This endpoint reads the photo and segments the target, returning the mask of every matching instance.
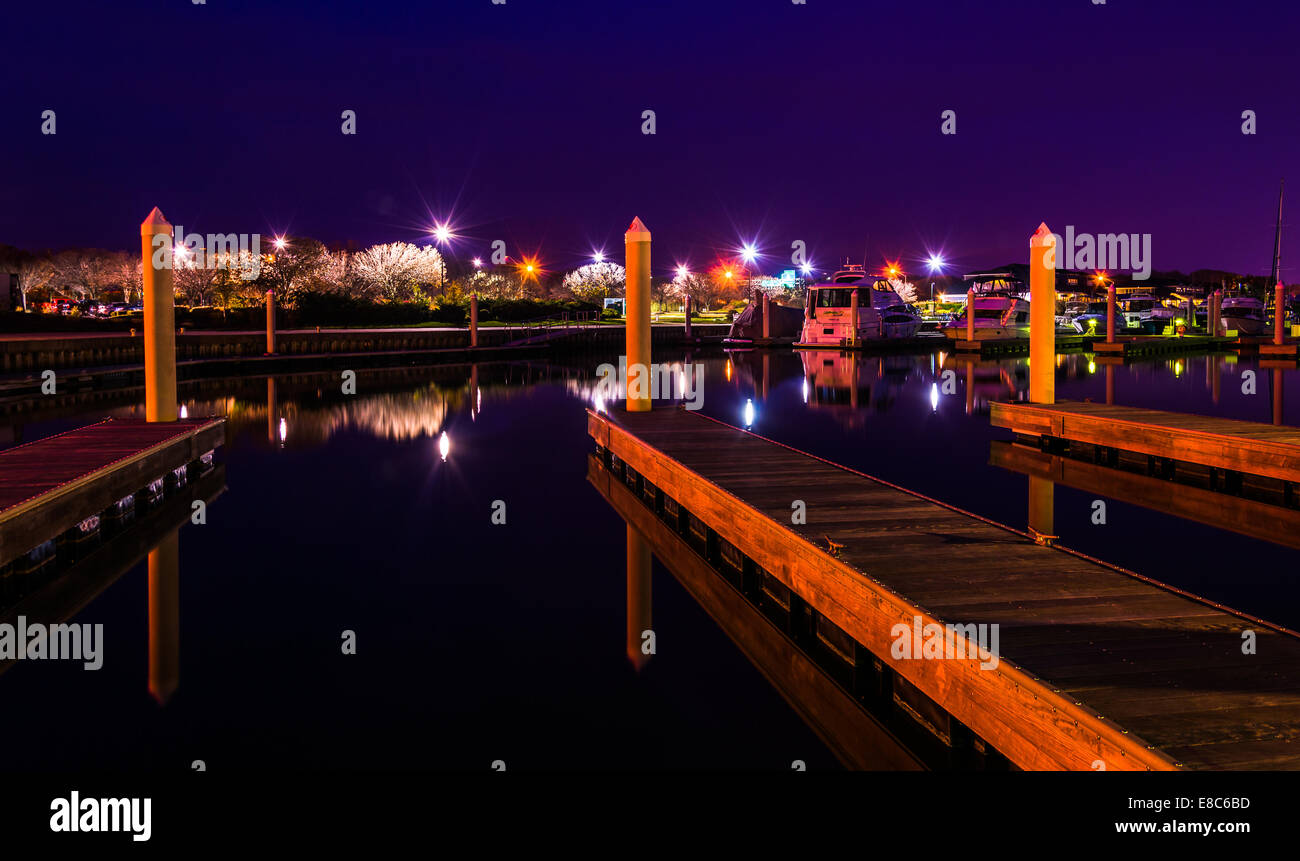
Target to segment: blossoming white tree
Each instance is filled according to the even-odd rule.
[[[426,286],[437,288],[443,284],[445,277],[445,264],[439,252],[433,246],[418,246],[403,242],[374,245],[355,256],[352,267],[360,284],[373,290],[386,300],[393,301],[409,299],[417,287]]]
[[[608,261],[604,261],[585,265],[567,274],[563,281],[563,287],[579,299],[592,300],[621,295],[625,289],[626,273],[624,266]]]

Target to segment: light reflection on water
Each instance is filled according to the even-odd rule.
[[[182,390],[188,414],[227,416],[226,492],[210,507],[207,526],[180,529],[180,679],[176,694],[162,711],[143,694],[147,591],[142,561],[82,610],[78,619],[105,623],[109,657],[100,673],[76,675],[57,665],[13,667],[0,677],[0,728],[34,743],[0,752],[0,766],[176,767],[198,757],[232,766],[472,768],[502,757],[515,767],[784,767],[797,757],[813,768],[832,766],[835,759],[673,578],[654,574],[653,617],[664,647],[641,673],[625,657],[625,525],[584,480],[589,441],[583,408],[592,402],[599,356],[580,367],[494,366],[361,372],[356,396],[341,394],[337,374],[201,382]],[[991,443],[1009,436],[988,426],[990,402],[1023,399],[1029,385],[1026,360],[974,361],[951,355],[860,357],[787,352],[656,356],[656,360],[705,362],[704,413],[791,445],[1018,527],[1026,521],[1026,478],[989,464]],[[1297,552],[1115,500],[1105,528],[1089,523],[1093,496],[1059,486],[1056,528],[1067,545],[1294,628],[1300,621],[1300,592],[1280,572],[1294,570]],[[1271,422],[1274,387],[1282,381],[1294,403],[1297,373],[1257,373],[1256,395],[1244,394],[1242,373],[1257,366],[1233,357],[1190,356],[1117,367],[1078,355],[1058,357],[1057,397],[1118,403]],[[29,440],[108,415],[140,415],[136,394],[90,408],[28,413],[0,444]],[[108,744],[69,744],[86,701],[93,701]],[[357,630],[361,648],[351,663],[338,654],[339,631]],[[506,526],[491,523],[494,502],[505,502]]]

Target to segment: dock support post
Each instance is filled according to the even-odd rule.
[[[1042,404],[1054,404],[1055,354],[1056,254],[1055,239],[1045,223],[1041,223],[1031,240],[1030,275],[1030,402]]]
[[[175,345],[175,301],[172,270],[173,258],[172,227],[156,206],[141,225],[143,286],[146,420],[150,422],[174,422],[178,419]]]
[[[471,294],[469,309],[469,333],[470,347],[478,347],[478,301],[477,294]]]
[[[1275,286],[1274,338],[1273,343],[1280,346],[1284,343],[1285,335],[1285,289],[1283,284],[1279,281]]]
[[[688,294],[684,296],[684,328],[685,338],[689,340],[692,336],[691,311],[691,298]]]
[[[1106,334],[1106,343],[1111,344],[1115,343],[1115,326],[1116,300],[1115,285],[1112,283],[1107,286],[1107,311]]]
[[[975,292],[973,288],[968,288],[966,308],[966,334],[968,342],[974,342],[975,338],[975,310],[974,306]]]
[[[643,648],[643,632],[652,631],[651,598],[651,568],[652,556],[649,542],[629,522],[626,527],[627,561],[626,654],[635,669],[640,670],[648,663],[650,656]]]
[[[626,410],[630,412],[650,411],[651,363],[650,296],[651,258],[651,233],[637,216],[625,234],[626,297],[626,348],[628,372]]]
[[[770,297],[765,291],[761,291],[762,331],[762,336],[765,341],[769,341],[771,337],[771,324]]]
[[[1114,368],[1112,364],[1107,364],[1105,369],[1106,371],[1106,405],[1114,405],[1115,399],[1115,385]]]
[[[275,339],[275,312],[274,289],[268,289],[265,296],[266,306],[266,355],[275,355],[276,350]]]
[[[164,538],[148,555],[149,691],[160,704],[166,704],[179,685],[179,529]]]

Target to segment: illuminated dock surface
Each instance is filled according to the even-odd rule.
[[[225,422],[220,418],[184,420],[172,423],[107,420],[0,452],[0,565],[60,535],[178,469],[184,467],[224,444]]]
[[[1129,452],[1241,474],[1265,477],[1288,483],[1300,482],[1300,429],[1285,426],[1088,402],[1061,402],[1053,405],[993,403],[989,420],[994,426],[1007,428],[1023,436],[1044,437]]]
[[[638,497],[594,456],[589,456],[588,479],[621,517],[644,535],[651,551],[847,768],[858,769],[919,770],[922,763],[887,728],[869,714],[842,682],[838,682],[791,638],[715,570],[674,527],[638,501]]]
[[[1287,769],[1300,767],[1300,637],[1071,551],[1035,543],[1023,533],[687,411],[660,410],[641,414],[589,415],[589,430],[613,470],[661,512],[675,512],[685,530],[705,533],[709,556],[743,555],[744,565],[777,582],[886,667],[895,693],[917,691],[966,728],[976,745],[988,745],[1020,769]],[[894,625],[913,627],[916,616],[925,624],[999,624],[998,666],[981,670],[979,659],[904,659],[892,655]],[[791,524],[794,501],[806,504],[807,525]],[[1243,654],[1243,631],[1257,636],[1256,654]]]

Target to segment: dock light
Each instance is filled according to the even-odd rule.
[[[940,395],[937,383],[932,383],[930,394],[930,403],[932,408],[932,412],[937,412],[937,408]]]
[[[1095,374],[1096,367],[1095,361],[1090,359],[1088,365],[1088,370],[1090,374]]]
[[[450,449],[450,443],[448,435],[444,430],[439,437],[438,448],[442,461],[446,462]]]
[[[179,411],[179,417],[183,419],[188,418],[188,410],[186,405],[182,404]]]
[[[1180,377],[1183,370],[1183,364],[1181,360],[1175,362],[1174,368],[1175,376]]]
[[[747,429],[751,427],[754,421],[755,410],[751,399],[747,399],[746,405],[744,409],[744,424]]]

